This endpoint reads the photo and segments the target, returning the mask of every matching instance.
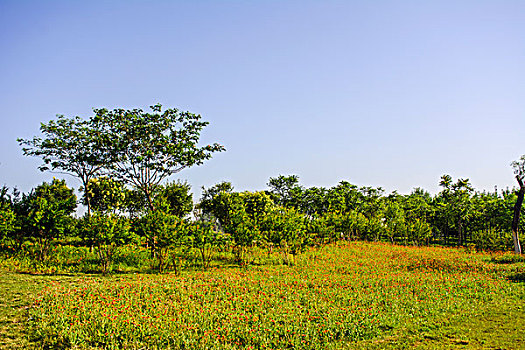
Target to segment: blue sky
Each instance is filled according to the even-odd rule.
[[[38,136],[40,123],[55,118],[55,114],[89,116],[93,108],[144,108],[157,103],[201,114],[210,124],[202,135],[202,142],[221,142],[228,149],[202,166],[184,170],[172,179],[188,180],[198,195],[201,188],[225,180],[231,181],[237,190],[265,190],[268,179],[281,174],[298,174],[304,186],[335,186],[340,180],[407,193],[417,186],[436,193],[441,174],[469,178],[476,188],[490,190],[515,185],[510,163],[525,152],[525,1],[218,1],[0,1],[0,98],[2,127],[0,131],[0,183],[27,191],[54,175],[37,171],[40,160],[24,157],[16,139]],[[80,186],[74,179],[67,179],[70,186]]]

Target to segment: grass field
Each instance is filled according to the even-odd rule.
[[[250,265],[244,268],[220,265],[206,271],[183,271],[181,275],[132,273],[107,276],[78,274],[57,276],[34,275],[2,272],[0,279],[0,348],[159,349],[276,349],[460,348],[525,349],[525,262],[512,256],[471,253],[456,249],[404,247],[378,243],[350,242],[313,249],[299,256],[295,266],[273,265]]]

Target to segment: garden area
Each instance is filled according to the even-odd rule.
[[[282,255],[254,249],[250,255],[251,263],[240,267],[228,263],[228,255],[216,254],[208,269],[189,267],[178,273],[173,272],[161,274],[136,268],[107,275],[83,273],[41,274],[25,274],[7,271],[4,260],[2,270],[2,315],[1,348],[31,347],[40,348],[110,349],[273,349],[296,348],[300,349],[407,348],[490,348],[513,349],[525,348],[521,330],[525,317],[523,311],[525,296],[525,260],[517,255],[477,253],[454,248],[428,247],[405,247],[386,243],[341,242],[319,247],[311,247],[299,256],[293,266],[282,265]]]
[[[189,183],[168,178],[187,167],[198,165],[225,148],[218,143],[197,147],[201,130],[208,124],[198,115],[156,105],[150,111],[96,109],[90,119],[60,117],[40,126],[43,136],[19,141],[26,155],[42,158],[41,171],[58,171],[76,177],[83,185],[75,191],[62,178],[43,183],[26,193],[4,186],[0,191],[0,320],[0,348],[87,349],[257,349],[432,348],[525,348],[523,336],[525,289],[525,265],[518,234],[524,230],[522,201],[524,196],[525,156],[512,164],[519,187],[491,192],[475,190],[469,180],[443,175],[439,183],[441,191],[433,195],[418,187],[408,194],[387,193],[380,187],[358,186],[343,180],[331,188],[302,186],[297,175],[281,175],[269,179],[266,191],[237,191],[227,180],[203,189],[199,201],[194,201]]]

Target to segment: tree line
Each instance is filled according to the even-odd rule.
[[[293,264],[296,255],[311,245],[342,240],[386,241],[399,244],[472,246],[482,250],[513,250],[521,254],[518,232],[522,232],[524,225],[521,221],[525,156],[512,163],[519,187],[502,191],[481,192],[474,189],[468,179],[453,179],[448,175],[442,176],[440,182],[441,191],[434,196],[419,187],[406,196],[395,192],[387,194],[381,188],[359,187],[344,180],[332,188],[302,186],[297,175],[281,175],[269,179],[267,191],[251,192],[236,192],[230,182],[222,182],[203,190],[201,199],[194,204],[188,183],[166,181],[169,177],[187,167],[201,164],[216,152],[225,151],[224,147],[216,143],[200,147],[198,143],[202,129],[208,124],[198,115],[173,109],[162,110],[162,105],[154,105],[149,113],[139,109],[94,109],[94,115],[87,119],[58,116],[56,120],[40,124],[42,136],[27,140],[19,139],[25,155],[40,157],[44,163],[38,168],[71,175],[82,181],[80,201],[63,180],[55,179],[50,183],[44,182],[25,195],[5,187],[0,191],[0,236],[3,246],[16,247],[9,251],[15,254],[25,246],[31,246],[35,260],[45,262],[55,240],[65,237],[76,237],[87,247],[96,251],[103,272],[109,271],[116,252],[124,244],[147,245],[159,271],[173,266],[173,254],[190,248],[199,252],[202,266],[209,266],[213,250],[230,249],[239,263],[246,263],[246,254],[255,246],[272,251],[281,251],[284,263]],[[79,202],[88,209],[83,217],[73,216]]]

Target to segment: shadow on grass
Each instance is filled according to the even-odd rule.
[[[493,257],[490,261],[493,263],[500,264],[512,264],[525,262],[525,256],[523,255],[504,255],[502,256]]]
[[[514,274],[508,276],[508,280],[513,281],[511,282],[525,283],[525,272],[523,272]]]
[[[58,272],[50,273],[34,271],[27,271],[24,270],[20,271],[10,271],[11,273],[23,275],[38,276],[52,276],[69,277],[73,277],[84,273],[70,272],[71,273],[65,272]]]

